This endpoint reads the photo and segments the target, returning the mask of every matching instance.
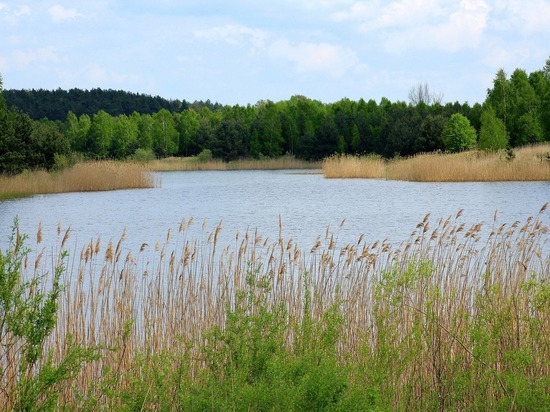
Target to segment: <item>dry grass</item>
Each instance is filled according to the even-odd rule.
[[[379,165],[380,170],[373,173],[370,169],[371,160],[367,158],[341,157],[327,159],[323,165],[323,172],[326,177],[362,177],[366,178],[379,177],[394,180],[433,182],[500,181],[550,181],[550,144],[546,144],[521,148],[514,151],[515,157],[510,160],[505,152],[489,153],[478,151],[472,151],[454,154],[443,154],[439,153],[423,154],[409,158],[393,160]]]
[[[187,171],[210,170],[226,170],[226,163],[221,160],[213,159],[201,162],[195,157],[170,157],[168,158],[160,159],[144,163],[145,167],[152,171]]]
[[[328,308],[337,303],[344,319],[343,332],[338,344],[342,362],[349,362],[368,371],[379,367],[392,377],[387,383],[394,405],[400,405],[403,397],[412,393],[418,400],[435,386],[442,397],[452,391],[452,374],[467,371],[481,374],[470,383],[497,379],[493,375],[507,364],[505,356],[509,349],[529,347],[535,360],[526,373],[538,380],[549,373],[550,347],[542,336],[550,336],[550,307],[531,302],[525,286],[549,281],[548,227],[543,224],[545,204],[540,215],[521,223],[501,224],[495,220],[492,228],[483,228],[481,224],[466,227],[460,221],[461,214],[432,222],[427,215],[408,240],[395,247],[383,241],[367,245],[362,237],[352,244],[336,245],[337,236],[327,231],[312,248],[301,248],[290,239],[263,240],[257,232],[237,233],[233,245],[219,245],[217,239],[222,226],[215,227],[203,243],[188,237],[187,228],[194,222],[184,220],[176,233],[168,232],[164,243],[155,245],[144,244],[139,251],[124,252],[124,235],[116,242],[93,239],[82,250],[66,277],[67,289],[61,300],[57,326],[47,345],[57,358],[64,354],[68,337],[85,346],[97,345],[118,350],[104,350],[102,360],[88,364],[80,375],[67,385],[62,395],[63,402],[74,403],[74,393],[90,393],[97,389],[105,370],[118,371],[114,392],[127,388],[129,380],[140,377],[136,359],[168,352],[176,359],[190,359],[189,377],[196,376],[204,366],[198,354],[205,337],[204,332],[215,325],[224,326],[227,305],[232,306],[239,291],[246,288],[246,275],[256,269],[271,286],[270,303],[273,307],[283,303],[288,309],[288,324],[297,326],[304,313],[304,295],[312,290],[311,312],[316,319],[321,319]],[[484,319],[488,327],[500,317],[506,317],[499,329],[499,346],[490,361],[471,351],[479,319]],[[304,285],[303,273],[309,273],[311,285]],[[289,333],[285,344],[292,348],[293,336]],[[498,397],[492,385],[486,397]],[[69,234],[58,229],[59,242]],[[485,229],[491,232],[482,242],[480,234]],[[41,233],[37,238],[36,250],[40,250]],[[36,265],[29,263],[30,273]]]
[[[332,156],[324,160],[322,166],[324,176],[328,178],[383,178],[385,175],[385,162],[380,156],[361,156],[346,155],[344,156]]]
[[[72,192],[95,191],[141,188],[152,188],[156,183],[143,165],[131,163],[121,163],[104,161],[81,163],[60,172],[49,173],[44,171],[26,172],[16,176],[0,176],[0,198],[15,196],[25,196],[37,194]]]
[[[147,167],[153,171],[184,171],[207,170],[272,170],[295,169],[320,169],[322,165],[318,162],[311,162],[297,159],[293,156],[283,156],[278,158],[260,159],[245,159],[227,162],[217,159],[213,159],[204,161],[200,161],[195,157],[185,157],[181,158],[173,157],[154,161],[146,163]]]

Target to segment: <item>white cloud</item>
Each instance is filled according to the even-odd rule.
[[[215,27],[207,29],[194,31],[195,38],[203,39],[214,42],[218,41],[222,41],[232,45],[242,46],[248,44],[248,42],[252,43],[253,47],[258,48],[264,47],[265,33],[261,30],[255,29],[240,25],[232,25],[228,24],[223,26]]]
[[[540,32],[550,33],[550,2],[540,0],[538,1],[534,1],[533,4],[528,7],[522,7],[520,14],[522,24],[521,28],[524,33],[529,35]],[[550,41],[550,39],[546,40]]]
[[[132,74],[122,74],[118,72],[110,70],[104,67],[94,63],[82,72],[81,73],[89,84],[94,85],[91,87],[97,87],[97,85],[103,85],[103,87],[112,87],[119,84],[130,83],[136,83],[141,80],[139,76]]]
[[[29,15],[31,14],[31,10],[29,6],[25,5],[23,5],[18,9],[14,11],[14,15],[18,17],[21,16]]]
[[[53,46],[49,46],[30,51],[15,51],[13,54],[13,59],[16,65],[20,68],[25,68],[32,64],[38,63],[55,62],[61,61],[57,54],[57,49]]]
[[[359,63],[356,55],[352,50],[324,43],[312,43],[302,42],[296,45],[290,44],[288,40],[284,39],[272,43],[269,49],[269,54],[272,58],[288,60],[296,64],[296,68],[298,72],[306,72],[321,71],[327,72],[336,77],[342,76],[346,71]]]
[[[444,15],[445,13],[438,0],[402,0],[402,1],[390,3],[383,11],[381,15],[377,20],[376,27],[411,27],[431,21]]]
[[[55,22],[69,21],[81,17],[85,17],[74,8],[66,8],[58,4],[48,8],[48,12],[51,18]]]
[[[331,15],[332,20],[339,22],[355,21],[364,22],[372,22],[381,12],[381,8],[378,2],[372,2],[370,5],[363,1],[356,1],[349,7],[343,10],[333,12]]]
[[[19,20],[19,18],[23,16],[27,16],[31,14],[31,10],[29,6],[23,5],[17,8],[12,8],[6,3],[1,2],[0,5],[0,20],[3,20],[10,24],[16,24]]]
[[[531,57],[531,51],[527,48],[515,45],[508,45],[507,47],[501,46],[497,46],[489,50],[483,59],[485,65],[494,69],[495,71],[504,67],[511,67],[521,65],[520,63]]]
[[[474,48],[478,46],[485,32],[490,9],[485,0],[462,0],[458,3],[443,2],[439,0],[400,0],[381,7],[378,11],[374,11],[363,2],[358,2],[354,4],[348,13],[336,15],[335,18],[341,20],[358,19],[360,31],[365,34],[372,34],[382,37],[387,51],[397,53],[413,49],[437,49],[450,52],[454,52],[466,48]]]

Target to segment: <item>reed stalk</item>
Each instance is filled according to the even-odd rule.
[[[59,305],[57,325],[45,348],[57,359],[64,357],[69,339],[85,347],[100,346],[102,359],[89,363],[62,389],[60,403],[78,408],[94,399],[94,407],[120,408],[124,399],[104,394],[131,392],[136,380],[143,382],[154,406],[155,383],[146,374],[159,369],[157,358],[163,354],[164,380],[176,375],[181,382],[201,381],[207,372],[203,349],[211,340],[208,330],[227,328],[227,312],[238,309],[243,290],[249,290],[260,302],[263,283],[269,291],[265,300],[268,308],[285,307],[286,319],[283,346],[289,351],[295,351],[308,318],[313,322],[323,322],[334,307],[343,321],[336,343],[339,366],[350,372],[349,386],[374,389],[390,408],[398,410],[449,409],[475,409],[479,406],[495,406],[537,386],[548,391],[550,318],[548,292],[550,266],[546,204],[538,215],[521,222],[499,223],[496,216],[490,228],[478,223],[469,227],[461,223],[461,213],[433,221],[428,214],[407,240],[397,245],[384,242],[366,243],[362,235],[356,242],[339,246],[336,233],[325,232],[312,247],[302,248],[289,239],[264,240],[256,230],[236,234],[234,244],[219,245],[220,223],[204,236],[204,243],[190,237],[187,231],[195,222],[183,220],[176,232],[169,231],[163,243],[143,246],[137,252],[124,250],[124,233],[116,243],[93,239],[76,255],[65,276],[66,288]],[[47,260],[37,253],[34,265],[28,264],[26,276],[33,276],[34,268],[45,273]],[[179,389],[176,385],[163,387],[167,398],[176,399]],[[3,371],[12,364],[17,354],[0,359]],[[264,307],[252,305],[250,315],[260,315]],[[59,230],[58,241],[64,243],[70,234]],[[7,406],[10,398],[0,391],[0,403]],[[43,236],[40,228],[35,248],[39,251]],[[525,388],[510,376],[530,382]],[[260,283],[249,283],[253,274]]]

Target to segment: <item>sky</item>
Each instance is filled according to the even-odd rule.
[[[517,67],[530,72],[542,69],[550,54],[550,0],[367,0],[144,0],[122,1],[39,0],[10,1],[0,0],[0,69],[5,89],[115,89],[187,101],[204,100],[230,105],[254,104],[261,100],[282,101],[299,94],[328,104],[345,98],[381,101],[382,96],[392,101],[408,101],[408,93],[416,84],[427,83],[431,91],[443,97],[443,102],[483,103],[497,71],[502,68],[509,76]]]

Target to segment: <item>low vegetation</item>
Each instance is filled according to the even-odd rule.
[[[501,181],[550,181],[550,144],[541,145],[529,146],[514,150],[492,152],[482,151],[470,151],[451,154],[447,153],[433,153],[417,155],[409,158],[398,158],[387,161],[371,156],[336,156],[328,158],[324,161],[322,166],[325,177],[332,178],[381,178],[397,180],[432,182]]]
[[[283,156],[276,158],[252,159],[244,159],[227,162],[220,159],[213,159],[210,151],[202,151],[198,156],[180,158],[176,157],[172,157],[145,162],[146,167],[153,171],[184,171],[207,170],[271,170],[294,169],[321,169],[321,162],[312,162],[298,159],[293,156]]]
[[[69,231],[57,230],[59,256],[47,256],[40,227],[33,242],[21,235],[15,225],[10,249],[0,255],[0,403],[8,409],[135,410],[333,410],[549,410],[550,262],[546,204],[539,214],[522,222],[500,223],[495,212],[495,222],[468,227],[461,223],[461,213],[434,221],[427,215],[407,241],[395,246],[384,241],[367,244],[362,236],[353,244],[337,245],[337,234],[327,231],[312,247],[302,248],[290,239],[263,239],[258,232],[236,233],[234,243],[222,246],[218,241],[221,225],[205,231],[203,241],[191,238],[187,231],[194,221],[182,221],[178,231],[168,232],[164,242],[127,252],[124,233],[119,240],[92,239],[81,251],[65,252]]]
[[[0,199],[27,196],[37,194],[88,191],[95,191],[154,187],[155,183],[153,178],[144,166],[137,163],[124,163],[105,161],[79,163],[60,172],[29,171],[13,176],[0,175]]]

